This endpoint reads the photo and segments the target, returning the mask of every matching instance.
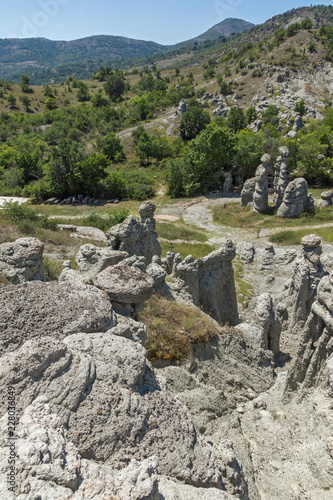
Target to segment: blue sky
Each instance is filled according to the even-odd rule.
[[[149,0],[10,0],[3,6],[0,21],[0,38],[17,37],[44,37],[54,40],[70,40],[98,34],[127,36],[125,37],[155,41],[162,44],[173,44],[197,36],[224,19],[230,17],[243,19],[258,24],[263,22],[275,15],[300,6],[311,6],[310,2],[305,1],[301,3],[290,0],[283,0],[273,3],[266,0],[169,0],[162,1]],[[320,1],[321,4],[330,5],[330,2]]]

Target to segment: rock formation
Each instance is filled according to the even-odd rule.
[[[279,208],[277,214],[280,217],[287,218],[285,217],[294,218],[298,217],[306,210],[313,211],[313,201],[312,197],[308,198],[308,186],[307,181],[303,178],[297,178],[289,183],[285,190],[283,199],[282,203]]]
[[[237,255],[239,255],[239,257],[244,263],[249,264],[254,260],[255,253],[255,249],[253,243],[244,241],[237,244],[236,251]]]
[[[223,193],[229,193],[232,187],[232,174],[229,172],[226,173],[224,184],[223,187]]]
[[[271,297],[268,293],[264,293],[258,297],[255,312],[256,324],[262,332],[262,336],[264,340],[264,349],[272,351],[274,355],[278,355],[280,348],[280,344],[281,324],[274,310],[273,302]]]
[[[29,281],[45,281],[43,262],[43,258],[44,244],[35,238],[26,237],[28,238],[21,238],[13,242],[0,244],[0,275],[4,276],[9,281],[14,284],[23,283]]]
[[[328,190],[321,193],[321,199],[317,202],[317,206],[320,208],[325,208],[332,205],[333,191],[329,190]]]
[[[274,188],[275,194],[274,201],[277,208],[279,208],[283,200],[284,193],[290,181],[290,178],[288,166],[288,160],[289,152],[288,148],[283,146],[279,148],[280,155],[276,160],[274,180]]]
[[[252,206],[253,202],[253,196],[255,189],[256,180],[255,178],[251,178],[247,180],[246,180],[243,186],[241,193],[241,206]]]
[[[320,256],[322,252],[321,238],[314,235],[309,235],[302,238],[302,249],[303,253],[302,258],[296,260],[294,266],[290,282],[288,282],[286,290],[281,296],[282,302],[279,309],[283,312],[283,319],[285,323],[285,328],[289,328],[290,333],[294,335],[301,335],[304,326],[310,313],[312,305],[316,297],[317,289],[320,280],[325,274],[320,260]]]
[[[152,202],[145,202],[140,206],[139,211],[141,218],[140,222],[132,217],[128,217],[124,222],[110,228],[106,234],[108,241],[108,245],[114,250],[118,250],[126,252],[131,256],[145,256],[147,265],[150,264],[154,255],[161,256],[161,248],[157,239],[156,226],[156,222],[154,218],[154,214],[156,207]]]
[[[271,159],[270,155],[264,154],[261,159],[261,165],[257,168],[255,176],[255,189],[253,195],[253,211],[260,213],[265,212],[268,208],[268,179],[267,174],[270,169],[270,165]]]
[[[196,261],[198,272],[199,295],[198,302],[206,313],[220,323],[228,323],[235,326],[239,321],[238,310],[232,262],[235,256],[236,249],[232,241],[227,240],[219,249]]]

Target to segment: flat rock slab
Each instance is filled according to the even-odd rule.
[[[123,265],[117,265],[115,266],[110,266],[99,274],[94,280],[94,284],[108,294],[111,300],[123,303],[139,303],[148,300],[151,296],[154,290],[154,279],[144,273],[139,269],[135,267]]]
[[[106,295],[101,291],[92,286],[75,283],[39,282],[31,282],[20,285],[6,287],[1,290],[0,313],[0,354],[15,350],[30,338],[50,335],[55,339],[62,339],[68,335],[80,332],[89,333],[103,330],[114,325],[115,321],[112,307]]]

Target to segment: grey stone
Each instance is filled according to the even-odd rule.
[[[256,134],[261,130],[262,126],[262,120],[256,119],[254,122],[247,126],[247,129],[255,133]]]
[[[255,178],[255,189],[253,195],[253,211],[260,213],[265,212],[268,208],[268,179],[267,174],[270,169],[270,164],[271,158],[269,154],[264,154],[261,159],[262,162],[260,166],[257,168]]]
[[[26,238],[21,238],[13,242],[0,244],[0,274],[13,284],[17,284],[36,280],[41,281],[45,281],[43,262],[43,258],[44,244],[37,239],[28,237]]]
[[[255,312],[256,324],[262,332],[262,336],[264,340],[264,350],[271,350],[275,356],[279,353],[280,347],[281,324],[275,312],[271,296],[267,293],[264,293],[258,297]]]
[[[248,206],[252,205],[253,201],[253,196],[255,189],[256,180],[255,177],[247,180],[245,182],[242,189],[241,194],[241,206]]]
[[[270,243],[266,243],[265,247],[261,255],[261,262],[260,269],[263,270],[270,270],[274,266],[275,260],[275,253],[274,246]]]
[[[236,252],[237,254],[244,263],[249,264],[253,262],[255,254],[255,249],[253,243],[245,241],[238,243],[236,247]]]
[[[223,189],[224,194],[225,193],[229,193],[232,187],[232,174],[229,172],[227,172],[225,178]]]
[[[293,130],[289,131],[284,137],[286,138],[295,139],[297,138],[297,132]]]
[[[8,286],[1,290],[0,315],[0,353],[11,351],[29,339],[53,334],[54,338],[62,339],[66,336],[76,332],[90,332],[103,330],[113,325],[115,320],[111,305],[106,295],[95,287],[76,283],[71,284],[52,282],[45,283],[39,282],[31,282],[20,285]]]
[[[100,248],[90,244],[86,244],[81,246],[75,258],[77,271],[86,278],[94,278],[98,274],[109,266],[118,264],[128,256],[127,252],[113,250],[109,247],[105,248]]]
[[[283,200],[284,193],[290,181],[290,178],[288,166],[288,161],[289,151],[287,147],[279,147],[280,156],[276,160],[274,180],[274,189],[275,193],[274,200],[276,206],[278,209]]]
[[[111,300],[122,303],[134,304],[146,301],[150,298],[154,290],[154,280],[149,276],[136,267],[119,264],[115,266],[110,266],[99,274],[97,276],[94,280],[94,284],[108,294]]]
[[[151,263],[152,257],[155,255],[161,255],[161,248],[157,239],[156,226],[156,222],[153,216],[156,208],[154,204],[150,202],[146,202],[140,206],[139,211],[142,219],[138,221],[132,217],[128,217],[125,221],[109,229],[106,234],[108,241],[108,245],[113,249],[127,252],[131,256],[142,256],[146,258],[147,265]]]
[[[231,325],[235,325],[239,323],[238,310],[232,262],[235,256],[235,247],[232,241],[227,240],[219,249],[196,261],[198,271],[199,293],[199,303],[205,312],[220,323],[227,323]]]
[[[300,130],[300,129],[304,127],[304,124],[301,116],[300,115],[296,115],[295,120],[294,118],[294,123],[293,128],[296,132]]]
[[[332,205],[332,203],[333,191],[329,190],[328,190],[321,193],[321,199],[315,204],[320,208],[324,208]]]
[[[295,218],[300,216],[308,205],[308,186],[307,181],[303,178],[297,178],[289,183],[284,193],[283,201],[278,210],[277,215],[283,218]]]

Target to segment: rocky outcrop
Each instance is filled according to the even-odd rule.
[[[287,187],[290,181],[290,177],[289,173],[288,164],[289,149],[283,146],[279,148],[280,155],[276,160],[274,180],[274,189],[275,191],[274,202],[277,208],[279,208],[283,200],[284,194]]]
[[[202,258],[197,260],[199,293],[198,301],[204,311],[214,319],[220,323],[227,323],[231,325],[236,325],[239,321],[238,310],[232,261],[235,256],[236,249],[232,241],[227,240],[219,249]]]
[[[281,204],[277,213],[278,216],[284,218],[296,218],[300,216],[305,210],[313,211],[313,199],[308,197],[308,186],[307,181],[303,178],[297,178],[289,183],[285,190],[282,204]]]
[[[244,263],[249,264],[254,260],[255,253],[255,249],[253,243],[244,241],[237,244],[236,251],[236,252],[239,257]]]
[[[255,178],[251,178],[247,180],[246,180],[243,186],[241,193],[241,206],[252,206],[253,202],[253,196],[255,189],[256,180]]]
[[[94,281],[95,286],[107,293],[116,311],[124,314],[128,314],[134,319],[138,319],[138,313],[144,308],[144,302],[148,300],[154,292],[155,284],[154,280],[149,276],[138,268],[134,266],[128,266],[120,264],[115,266],[110,266],[106,269],[97,275]]]
[[[227,172],[225,178],[223,188],[223,193],[229,193],[232,187],[232,174],[229,172]]]
[[[280,344],[281,324],[275,312],[272,298],[267,292],[258,297],[254,315],[255,313],[256,324],[262,333],[263,342],[264,344],[263,349],[272,351],[274,355],[278,355],[280,348]]]
[[[320,208],[325,208],[332,205],[333,191],[329,190],[328,190],[321,193],[321,198],[317,203],[316,205]]]
[[[161,248],[157,239],[156,226],[156,222],[154,218],[154,214],[156,207],[152,202],[146,202],[140,206],[139,211],[141,218],[140,222],[132,217],[128,217],[124,222],[110,228],[106,234],[108,241],[108,245],[114,250],[118,250],[126,252],[131,256],[142,256],[146,258],[147,265],[150,264],[154,255],[161,256]]]
[[[18,284],[30,281],[45,281],[43,262],[43,258],[44,244],[35,238],[26,237],[28,238],[21,238],[13,242],[0,244],[0,275],[4,276],[7,280],[13,284]]]
[[[270,270],[273,268],[275,261],[275,251],[274,246],[270,243],[266,243],[266,244],[262,253],[261,251],[261,260],[260,269],[263,270]]]
[[[331,274],[322,278],[318,286],[316,299],[313,303],[301,336],[298,349],[292,366],[288,373],[286,384],[286,393],[298,391],[298,398],[300,394],[300,388],[304,391],[321,383],[325,387],[331,391],[333,391],[333,317],[333,275]]]
[[[295,261],[291,279],[286,286],[286,290],[282,295],[282,302],[279,309],[283,312],[284,328],[289,328],[290,333],[294,335],[301,335],[305,324],[309,316],[312,305],[316,298],[317,288],[321,279],[325,274],[321,263],[320,256],[322,252],[321,238],[314,235],[309,235],[302,238],[302,246],[303,256]]]
[[[198,305],[199,303],[199,286],[198,267],[192,256],[188,256],[182,261],[180,254],[176,254],[174,258],[172,274],[174,281],[169,283],[169,286],[173,294],[177,300],[191,304]]]
[[[1,292],[0,313],[0,354],[6,352],[15,350],[29,339],[50,335],[57,339],[62,339],[71,334],[79,332],[87,332],[102,331],[113,325],[115,321],[113,310],[107,297],[103,292],[92,286],[80,284],[51,282],[47,283],[37,282],[30,282],[25,284],[5,287]]]
[[[262,126],[262,120],[256,119],[255,121],[247,126],[247,129],[255,133],[256,134],[261,130]]]
[[[268,208],[268,179],[267,174],[271,167],[270,166],[271,158],[269,154],[264,154],[261,159],[261,165],[257,168],[255,176],[255,189],[253,195],[253,211],[259,213],[265,212]]]

